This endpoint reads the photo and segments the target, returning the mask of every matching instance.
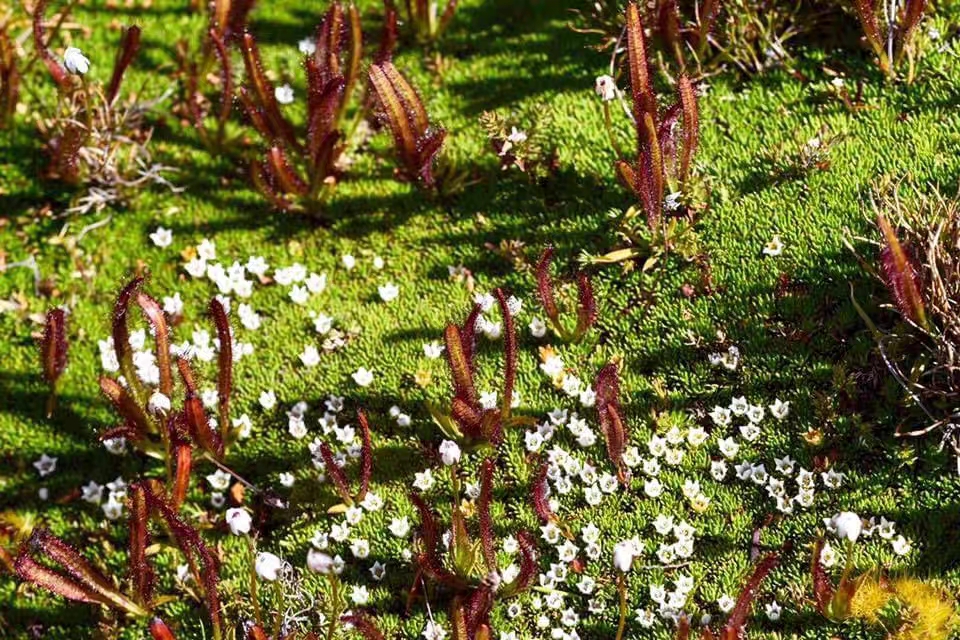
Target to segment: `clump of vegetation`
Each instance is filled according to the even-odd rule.
[[[757,596],[760,586],[772,571],[776,568],[780,561],[779,553],[769,553],[757,562],[751,575],[743,586],[734,606],[722,628],[716,633],[708,627],[701,632],[701,640],[742,640],[746,638],[746,625],[753,603]],[[690,620],[685,616],[679,621],[676,640],[688,640],[690,636]]]
[[[483,403],[476,387],[477,366],[476,361],[476,334],[479,322],[489,323],[481,317],[482,305],[476,304],[462,325],[448,324],[444,333],[445,351],[452,379],[453,394],[447,411],[429,402],[428,407],[434,419],[448,437],[469,447],[491,446],[496,447],[502,442],[505,428],[527,423],[529,420],[512,415],[517,363],[517,340],[513,314],[505,293],[498,288],[493,294],[500,309],[503,322],[502,330],[497,326],[497,331],[502,333],[504,344],[503,386],[497,406]]]
[[[176,356],[176,365],[183,384],[183,402],[179,409],[173,409],[174,385],[170,335],[164,312],[159,303],[141,290],[144,280],[139,276],[121,290],[114,308],[112,328],[112,345],[124,383],[104,375],[100,380],[100,388],[124,421],[121,425],[102,434],[101,439],[123,437],[143,453],[168,461],[168,475],[177,479],[177,489],[173,494],[181,498],[185,495],[191,463],[191,441],[214,459],[221,459],[225,451],[238,437],[238,431],[232,426],[229,409],[233,383],[233,338],[223,304],[215,298],[210,302],[210,312],[215,325],[219,344],[217,381],[218,415],[216,421],[207,415],[199,395],[194,374],[186,353]],[[149,323],[155,344],[156,388],[152,389],[153,373],[144,373],[143,367],[135,364],[130,343],[130,311],[134,303],[140,308]],[[177,465],[175,475],[172,464],[175,460]]]
[[[336,183],[337,164],[346,147],[346,135],[342,128],[342,122],[359,77],[362,52],[362,37],[359,12],[352,4],[346,11],[338,1],[331,5],[318,29],[314,53],[307,56],[304,63],[307,77],[307,112],[305,133],[302,141],[293,123],[282,114],[276,89],[265,73],[255,38],[250,32],[243,34],[241,45],[248,83],[239,89],[239,97],[249,120],[269,145],[264,158],[252,164],[251,170],[255,186],[277,209],[321,216],[324,212],[324,204]]]
[[[885,286],[888,292],[890,305],[898,314],[899,322],[888,330],[882,330],[860,309],[865,320],[873,330],[882,359],[892,375],[905,392],[911,404],[920,409],[930,421],[923,429],[897,430],[899,437],[918,437],[939,431],[942,444],[953,450],[960,474],[960,413],[957,408],[960,400],[960,357],[955,346],[960,342],[960,209],[957,202],[937,194],[929,195],[915,193],[912,202],[906,202],[895,192],[881,199],[876,225],[880,235],[879,264],[875,269],[868,260],[861,260]]]
[[[822,539],[815,542],[811,567],[815,598],[818,612],[835,622],[861,620],[873,626],[889,630],[888,638],[892,640],[917,640],[924,638],[947,640],[960,626],[960,617],[956,612],[956,600],[946,591],[922,580],[909,576],[891,577],[878,570],[868,571],[857,576],[853,575],[856,535],[849,542],[847,560],[839,583],[834,586],[821,560],[824,543]]]
[[[68,345],[66,334],[66,311],[61,308],[50,309],[46,315],[46,319],[40,345],[41,362],[43,377],[51,390],[47,404],[46,414],[49,419],[54,411],[56,403],[56,390],[57,384],[67,365]]]
[[[537,554],[534,539],[529,533],[522,531],[515,534],[521,556],[521,566],[512,581],[503,583],[497,562],[490,509],[493,498],[493,478],[495,466],[493,459],[487,458],[482,462],[480,472],[480,492],[476,507],[480,540],[472,541],[467,528],[467,518],[458,500],[460,483],[456,463],[451,468],[455,496],[451,509],[451,535],[446,554],[448,561],[444,562],[442,552],[444,545],[436,515],[418,494],[414,493],[410,497],[418,511],[420,519],[419,537],[416,561],[422,574],[450,593],[450,618],[452,625],[452,637],[456,640],[483,640],[491,637],[490,615],[495,600],[514,597],[530,588],[534,583],[537,573]]]
[[[593,292],[593,288],[588,274],[584,271],[579,271],[576,276],[578,296],[577,313],[577,320],[574,328],[569,328],[562,322],[556,300],[554,282],[550,274],[550,268],[554,252],[553,247],[548,247],[542,254],[536,266],[537,294],[542,307],[549,320],[556,335],[564,341],[573,342],[581,341],[596,321],[597,317],[596,301]]]
[[[37,123],[49,161],[43,177],[76,186],[87,186],[88,192],[72,210],[79,212],[98,211],[109,205],[123,200],[147,184],[161,184],[173,188],[161,174],[168,168],[154,163],[147,147],[153,132],[146,124],[145,116],[154,103],[138,100],[135,94],[125,103],[121,101],[120,91],[124,77],[141,47],[141,29],[135,25],[123,30],[109,83],[105,86],[80,80],[89,70],[91,62],[78,48],[70,47],[65,51],[62,65],[49,50],[49,40],[44,35],[44,20],[45,0],[41,0],[34,9],[32,34],[37,52],[58,87],[59,98],[55,112],[38,116]]]
[[[672,80],[682,74],[704,78],[732,65],[747,75],[760,73],[789,59],[787,45],[790,40],[817,29],[827,9],[817,2],[780,2],[776,0],[705,0],[701,2],[687,2],[675,0],[657,0],[644,6],[644,22],[648,27],[655,55],[651,56],[664,76]],[[573,10],[577,17],[570,27],[577,32],[600,37],[595,49],[602,51],[613,49],[614,56],[625,26],[621,3],[611,0],[589,2],[590,8]]]
[[[183,91],[180,110],[193,125],[201,142],[212,153],[220,153],[230,148],[236,140],[229,136],[228,127],[231,117],[235,95],[235,85],[230,49],[237,44],[246,30],[250,12],[254,5],[254,0],[215,0],[207,5],[208,25],[195,50],[191,51],[187,42],[183,39],[177,43],[177,56]]]
[[[412,182],[420,182],[428,187],[435,186],[434,161],[442,146],[446,136],[446,130],[432,125],[420,96],[408,81],[388,59],[370,66],[369,77],[381,118],[390,129],[403,176]]]
[[[919,52],[916,48],[914,39],[917,27],[922,20],[928,0],[906,0],[902,4],[898,2],[890,3],[883,1],[878,4],[873,0],[853,0],[853,4],[862,27],[865,38],[877,58],[877,63],[883,73],[892,80],[897,78],[898,70],[905,62],[907,66],[906,78],[907,82],[913,82],[915,65]]]
[[[518,114],[505,117],[496,112],[483,112],[480,117],[480,122],[500,163],[501,170],[506,171],[515,168],[535,181],[546,176],[556,163],[557,147],[549,142],[549,134],[553,119],[553,111],[547,105],[536,104]]]
[[[677,80],[678,102],[665,110],[660,109],[650,73],[647,45],[638,5],[633,1],[626,7],[627,65],[630,77],[632,106],[630,115],[637,137],[637,153],[631,160],[619,159],[616,164],[616,170],[621,182],[632,192],[639,202],[639,207],[628,210],[620,220],[620,233],[631,246],[599,257],[584,256],[586,261],[606,263],[638,258],[645,254],[655,261],[659,250],[669,251],[671,246],[682,244],[692,225],[681,220],[681,214],[690,211],[690,201],[694,195],[693,162],[699,142],[699,118],[696,91],[692,81],[685,74]],[[618,154],[623,157],[613,129],[610,102],[620,98],[612,76],[598,78],[597,90],[603,101],[606,125],[612,142]],[[642,214],[646,229],[639,225],[638,214]]]
[[[330,508],[327,513],[342,513],[355,504],[363,501],[369,489],[373,470],[373,455],[369,424],[365,413],[361,410],[357,415],[360,428],[361,443],[360,484],[357,493],[353,494],[350,490],[348,481],[344,472],[335,460],[330,446],[325,442],[320,444],[320,455],[327,473],[342,500],[341,503]]]

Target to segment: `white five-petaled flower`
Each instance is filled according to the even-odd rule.
[[[784,247],[779,235],[774,235],[771,241],[766,244],[763,250],[763,254],[772,257],[780,256],[783,251]]]
[[[438,342],[435,341],[430,343],[425,343],[423,346],[424,355],[430,359],[436,359],[440,357],[445,347]]]
[[[400,289],[392,282],[378,287],[378,292],[381,299],[385,302],[390,302],[397,298]]]
[[[352,375],[353,379],[358,386],[365,387],[369,386],[373,380],[373,373],[364,367],[359,367]]]
[[[42,478],[52,473],[56,470],[57,458],[51,457],[44,453],[38,460],[33,463],[34,466]]]
[[[88,72],[90,64],[90,60],[83,54],[81,50],[75,47],[68,47],[64,53],[63,59],[66,70],[71,73],[77,75],[83,75]]]
[[[257,574],[261,579],[272,582],[278,579],[283,563],[281,559],[274,554],[267,552],[262,552],[257,555],[255,562],[255,570]]]
[[[225,519],[233,535],[239,536],[249,533],[251,528],[252,520],[250,513],[242,508],[231,508],[226,510],[225,515]]]
[[[451,466],[455,464],[460,460],[461,454],[461,449],[456,443],[450,440],[444,440],[439,447],[439,451],[442,461],[445,466]]]
[[[173,236],[171,230],[160,226],[153,232],[149,236],[154,245],[160,248],[167,248],[172,242]]]

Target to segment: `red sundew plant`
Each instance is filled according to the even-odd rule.
[[[531,423],[529,419],[512,416],[513,393],[517,364],[516,329],[505,293],[499,287],[494,293],[500,308],[504,324],[503,332],[504,352],[503,386],[499,407],[483,408],[475,385],[476,369],[476,330],[481,311],[480,305],[475,305],[462,326],[451,323],[446,328],[444,334],[446,355],[452,378],[454,394],[447,413],[428,402],[428,408],[437,423],[448,437],[469,446],[500,445],[505,427]]]
[[[307,113],[305,131],[301,136],[293,123],[281,113],[275,87],[266,76],[254,36],[247,32],[240,41],[248,83],[239,89],[239,98],[249,120],[268,144],[264,157],[252,164],[252,174],[255,186],[277,209],[324,217],[324,204],[336,186],[339,172],[338,163],[349,144],[353,131],[360,120],[356,118],[350,130],[344,130],[343,123],[352,97],[359,82],[363,48],[359,10],[352,4],[346,8],[336,1],[327,12],[317,30],[314,52],[306,57],[304,63],[307,80]],[[396,38],[396,12],[388,14],[375,64],[388,64]]]
[[[618,160],[616,167],[620,179],[639,199],[651,229],[656,228],[665,207],[667,194],[685,194],[689,187],[693,159],[699,142],[699,119],[695,89],[687,76],[681,76],[677,82],[679,101],[664,112],[660,112],[649,71],[647,49],[638,6],[634,1],[627,5],[627,58],[631,86],[632,114],[638,141],[636,159],[631,162]]]
[[[618,478],[623,484],[628,485],[630,477],[630,470],[623,460],[623,456],[629,436],[622,418],[619,400],[619,382],[618,367],[614,362],[604,366],[597,375],[594,384],[594,388],[596,395],[596,407],[601,429],[604,435],[608,457],[616,469]]]
[[[780,558],[778,553],[770,553],[764,557],[756,564],[752,573],[744,585],[738,598],[723,627],[717,633],[706,627],[701,633],[701,640],[743,640],[747,639],[746,624],[753,602],[762,583],[779,563]],[[686,617],[682,617],[679,623],[676,640],[688,640],[690,636],[690,626],[689,621]]]
[[[40,344],[41,361],[43,376],[49,387],[50,391],[46,412],[48,418],[52,417],[56,403],[56,390],[57,384],[67,365],[68,345],[66,334],[66,312],[61,308],[54,308],[47,313],[44,329]]]
[[[235,141],[228,137],[227,128],[233,110],[234,92],[233,66],[229,53],[229,48],[238,41],[246,30],[249,14],[255,4],[254,0],[215,0],[208,5],[209,17],[207,29],[192,59],[185,41],[178,42],[177,50],[183,84],[183,109],[196,130],[202,143],[210,152],[221,152]],[[216,82],[210,80],[216,70]]]
[[[914,45],[914,35],[926,9],[927,0],[907,0],[903,3],[880,2],[880,11],[875,0],[852,0],[852,4],[858,16],[867,42],[876,56],[881,71],[891,80],[897,79],[897,70],[906,59],[908,67],[906,79],[908,83],[913,81],[917,51]],[[886,29],[881,28],[881,17]]]
[[[538,571],[536,547],[532,536],[524,530],[516,534],[521,556],[520,570],[512,582],[503,585],[497,568],[490,507],[492,501],[494,462],[488,457],[481,465],[480,475],[481,489],[477,504],[480,540],[475,542],[471,539],[466,526],[466,517],[458,502],[454,499],[451,514],[452,535],[445,562],[442,553],[442,541],[436,516],[419,495],[414,493],[409,496],[417,509],[420,517],[419,541],[415,557],[420,574],[451,592],[450,617],[452,624],[452,639],[457,640],[477,640],[491,637],[490,616],[495,600],[516,596],[532,586]],[[458,489],[459,481],[454,470],[454,484]]]
[[[361,443],[360,481],[359,488],[356,494],[351,493],[348,480],[344,472],[336,462],[331,449],[327,443],[320,443],[320,455],[323,461],[326,472],[342,501],[341,503],[330,508],[327,512],[332,514],[344,512],[355,504],[363,501],[368,492],[372,476],[373,460],[373,453],[369,425],[365,414],[362,410],[358,410],[358,422],[360,427]]]
[[[148,619],[158,604],[154,592],[155,572],[148,559],[147,549],[150,545],[149,520],[154,516],[162,523],[186,557],[197,584],[202,586],[204,599],[212,625],[214,639],[222,638],[222,616],[218,591],[219,568],[213,554],[206,546],[195,529],[184,522],[176,513],[176,509],[153,481],[143,481],[130,485],[129,588],[123,592],[72,547],[45,529],[36,529],[21,549],[14,562],[16,574],[22,579],[69,600],[105,606],[135,618]],[[150,624],[151,635],[158,639],[172,638],[170,630],[160,619],[154,619]],[[50,568],[46,563],[58,565],[60,570]]]
[[[574,328],[569,329],[561,320],[554,292],[554,283],[550,275],[550,268],[554,252],[553,247],[548,247],[543,252],[536,266],[537,294],[544,311],[551,323],[553,330],[562,340],[570,342],[578,342],[582,339],[597,320],[597,308],[592,286],[589,276],[583,271],[579,271],[576,276],[578,293],[577,321]]]
[[[184,356],[178,356],[176,366],[183,385],[183,401],[180,409],[173,409],[174,381],[169,331],[164,313],[157,301],[141,290],[144,279],[138,276],[121,290],[114,308],[112,328],[113,345],[125,384],[106,376],[100,378],[100,388],[124,421],[121,425],[102,434],[103,439],[123,436],[135,447],[145,453],[168,461],[168,474],[173,477],[172,463],[176,461],[178,482],[182,483],[189,474],[192,442],[213,459],[221,459],[225,450],[238,436],[232,428],[229,415],[233,361],[232,336],[225,310],[219,300],[212,299],[210,309],[220,345],[218,357],[218,431],[202,406],[192,369]],[[142,383],[134,363],[130,345],[129,314],[134,303],[140,308],[151,327],[155,345],[155,355],[160,381],[155,390]],[[182,498],[183,487],[173,494]]]
[[[391,131],[403,175],[412,182],[420,181],[430,188],[435,184],[433,165],[446,137],[445,129],[431,125],[427,112],[419,95],[406,78],[388,60],[370,66],[369,78],[382,119]]]

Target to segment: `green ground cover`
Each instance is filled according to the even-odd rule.
[[[147,290],[157,298],[181,294],[185,313],[173,340],[190,340],[193,329],[214,330],[204,313],[215,286],[185,274],[183,253],[208,238],[224,266],[259,254],[274,268],[298,263],[327,278],[326,288],[301,306],[290,302],[288,286],[257,284],[247,302],[264,318],[260,329],[233,328],[254,350],[237,363],[234,413],[250,415],[253,434],[229,453],[229,464],[241,475],[290,497],[292,509],[270,512],[257,545],[287,559],[301,574],[300,590],[321,598],[323,582],[305,570],[304,559],[314,534],[342,520],[325,514],[337,500],[329,484],[319,484],[307,444],[319,435],[324,399],[344,395],[343,424],[362,406],[371,418],[375,444],[374,489],[386,506],[362,519],[350,537],[369,540],[369,558],[352,558],[349,541],[331,544],[347,561],[343,582],[369,588],[368,608],[388,637],[415,637],[423,631],[427,615],[422,603],[405,616],[406,594],[415,574],[402,553],[410,545],[387,530],[393,517],[417,518],[406,494],[442,439],[423,403],[449,393],[445,362],[425,357],[423,344],[441,340],[444,324],[465,317],[473,295],[447,268],[461,265],[471,270],[479,293],[501,285],[520,298],[519,413],[544,422],[555,407],[578,412],[597,430],[595,412],[557,389],[539,369],[538,347],[551,343],[571,371],[586,383],[610,359],[622,359],[622,388],[632,440],[645,458],[650,436],[701,424],[712,437],[660,472],[664,494],[647,498],[639,466],[630,492],[618,491],[589,506],[578,481],[558,510],[577,534],[589,522],[599,527],[602,558],[586,562],[598,591],[584,596],[570,576],[562,609],[543,609],[554,627],[567,607],[579,614],[578,634],[585,638],[613,638],[618,619],[609,559],[615,542],[636,536],[647,543],[642,565],[655,567],[662,536],[651,524],[662,513],[695,526],[695,553],[676,568],[638,568],[629,576],[630,610],[655,609],[648,588],[688,574],[696,583],[686,610],[722,617],[717,598],[736,594],[750,564],[751,536],[761,526],[764,549],[793,543],[758,600],[750,637],[885,637],[878,630],[829,624],[813,611],[808,573],[811,545],[826,518],[842,510],[892,521],[911,546],[902,556],[879,533],[862,543],[858,563],[935,578],[955,591],[959,585],[960,481],[935,439],[901,442],[891,436],[897,422],[910,419],[891,383],[865,394],[866,382],[853,374],[867,363],[873,341],[850,302],[851,290],[870,313],[883,318],[874,286],[842,242],[845,233],[868,235],[871,190],[884,178],[953,191],[960,175],[960,68],[954,39],[924,59],[915,85],[886,85],[861,52],[801,49],[793,71],[777,68],[755,78],[714,76],[701,100],[702,144],[695,164],[710,192],[697,231],[705,259],[703,267],[673,259],[647,273],[610,266],[591,270],[601,314],[598,325],[579,346],[531,337],[526,325],[542,313],[535,300],[533,275],[490,247],[516,240],[530,262],[547,243],[556,247],[560,272],[570,273],[581,252],[602,253],[617,245],[610,209],[624,210],[632,198],[616,181],[593,80],[608,62],[568,29],[565,2],[464,1],[441,47],[447,67],[438,78],[415,47],[400,47],[396,64],[422,88],[430,114],[450,132],[446,153],[477,181],[443,203],[393,178],[387,136],[380,133],[352,167],[329,205],[337,220],[327,226],[270,211],[229,158],[210,158],[192,133],[159,105],[152,150],[184,192],[145,190],[127,207],[81,218],[55,217],[69,197],[36,180],[41,157],[25,113],[0,147],[1,251],[8,264],[34,255],[45,293],[38,296],[30,268],[11,268],[0,275],[0,509],[51,527],[118,577],[124,572],[126,527],[78,497],[81,485],[151,472],[153,464],[132,454],[113,456],[97,443],[96,434],[116,421],[95,383],[102,370],[97,342],[110,334],[109,310],[119,287],[134,273],[149,273]],[[766,413],[758,440],[742,443],[740,457],[775,469],[774,459],[790,455],[806,470],[827,455],[844,478],[838,489],[827,489],[819,477],[813,505],[781,517],[762,487],[735,479],[733,464],[721,483],[708,473],[720,439],[737,432],[712,425],[708,413],[740,396],[756,406],[789,401],[790,414],[781,422]],[[156,96],[169,87],[175,38],[203,27],[203,19],[166,0],[141,10],[82,5],[74,16],[88,31],[71,37],[93,60],[93,76],[105,77],[116,33],[108,24],[137,22],[146,42],[130,80]],[[506,113],[536,104],[550,108],[559,167],[539,184],[500,169],[477,120],[486,109]],[[99,611],[20,586],[5,572],[0,577],[0,636],[60,638],[96,637]],[[317,23],[320,11],[285,0],[259,5],[251,17],[271,69],[288,72],[299,99],[303,94],[296,45]],[[498,534],[541,530],[527,497],[532,468],[522,428],[506,434],[494,516]],[[223,562],[224,603],[246,590],[248,560],[243,542],[225,531],[205,480],[197,478],[185,514],[213,540]],[[53,304],[69,306],[70,359],[54,418],[44,416],[46,393],[37,362],[37,316]],[[208,637],[202,609],[174,579],[175,553],[159,552],[160,592],[178,595],[163,611],[183,638]],[[339,328],[356,332],[346,346],[307,368],[298,357],[307,345],[321,346],[310,314],[328,314]],[[828,168],[790,177],[777,169],[777,161],[816,138],[831,139]],[[498,604],[493,628],[543,638],[534,601],[548,593],[522,595],[517,618]],[[852,113],[832,95],[829,70],[865,80],[863,108]],[[583,449],[562,426],[552,441],[608,473],[602,441]],[[481,339],[481,376],[490,390],[498,386],[501,342]],[[309,436],[297,440],[288,434],[286,413],[299,401],[307,402]],[[649,630],[630,615],[628,637],[672,637],[672,627],[658,620]],[[701,514],[692,510],[681,489],[695,479],[711,503]],[[710,364],[709,354],[737,345],[740,363],[734,372]],[[427,492],[436,508],[448,506],[449,478],[436,468],[437,486]],[[58,458],[57,471],[40,479],[32,463],[44,454]],[[156,248],[148,237],[159,225],[173,230],[172,246]],[[250,617],[249,610],[230,603],[224,615],[234,625]],[[361,366],[374,372],[373,384],[360,388],[350,376]],[[541,571],[557,561],[557,551],[541,540]],[[761,250],[776,235],[785,243],[781,256],[765,256]],[[400,288],[396,300],[382,302],[377,289],[390,281]],[[276,392],[277,407],[265,411],[257,399],[265,389]],[[769,620],[763,608],[775,599],[785,609],[779,621]],[[373,582],[368,570],[375,560],[387,564],[386,578]],[[956,17],[948,10],[934,19],[944,35]],[[403,427],[389,413],[394,404],[413,419]],[[463,464],[471,480],[481,458],[470,454]],[[78,237],[80,229],[109,215],[111,221]],[[122,637],[144,637],[145,627],[132,625]],[[284,471],[296,475],[293,488],[279,485]],[[356,256],[356,268],[344,268],[343,254]],[[803,436],[813,429],[823,436],[813,445]],[[53,94],[39,88],[26,105]],[[446,626],[441,599],[433,610]],[[317,606],[303,615],[315,623]],[[375,17],[378,2],[363,5]]]

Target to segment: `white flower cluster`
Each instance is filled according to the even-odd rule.
[[[81,488],[81,496],[83,500],[96,505],[100,505],[105,517],[110,520],[117,520],[122,516],[126,499],[127,485],[121,476],[103,486],[92,480]],[[105,490],[107,498],[104,502],[104,494]]]
[[[584,384],[580,378],[568,371],[566,365],[561,357],[555,354],[549,354],[540,365],[540,370],[550,378],[555,386],[563,391],[567,396],[579,399],[581,406],[589,408],[595,405],[596,398],[595,393],[591,386]]]
[[[814,471],[802,468],[796,469],[797,463],[788,454],[781,458],[774,458],[774,473],[769,472],[766,464],[744,459],[734,465],[735,477],[741,481],[764,487],[768,496],[774,501],[777,509],[784,514],[792,514],[796,506],[806,509],[813,505],[816,493],[817,475]],[[743,442],[753,444],[762,434],[761,424],[767,414],[763,406],[750,404],[743,396],[733,399],[728,407],[714,407],[710,414],[713,424],[721,430],[735,427],[742,441],[731,435],[718,440],[718,448],[724,459],[711,461],[711,475],[719,482],[725,480],[729,473],[728,461],[732,462],[737,459]],[[832,468],[819,474],[826,489],[837,489],[841,487],[846,474]],[[789,414],[789,403],[777,399],[767,409],[776,420],[783,421]],[[795,483],[795,494],[788,491],[788,479]],[[745,420],[746,424],[735,424]]]

